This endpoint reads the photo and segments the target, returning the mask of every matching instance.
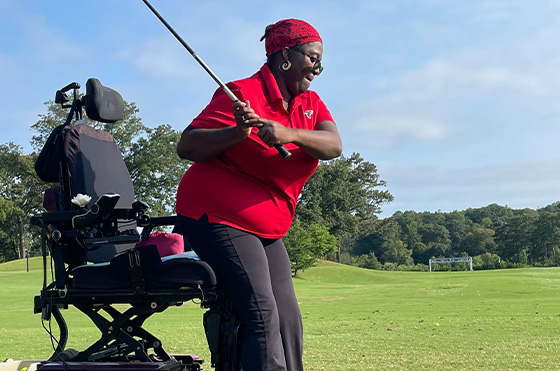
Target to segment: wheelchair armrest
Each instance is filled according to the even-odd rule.
[[[81,211],[77,210],[70,210],[66,211],[55,211],[42,213],[40,216],[33,216],[30,221],[33,226],[41,227],[48,224],[66,222],[70,222],[74,216],[75,216]]]
[[[78,228],[91,225],[96,224],[109,218],[117,203],[120,198],[120,195],[115,193],[108,193],[102,195],[96,202],[86,213],[74,216],[72,219],[72,224],[73,228]]]
[[[141,240],[143,241],[147,240],[150,234],[155,227],[169,225],[176,225],[176,217],[174,214],[173,216],[151,217],[148,224],[142,229],[141,236]]]

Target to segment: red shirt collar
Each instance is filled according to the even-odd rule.
[[[266,62],[261,68],[259,72],[260,75],[265,84],[266,88],[267,88],[270,99],[270,101],[275,102],[279,100],[282,102],[283,101],[283,97],[278,86],[278,84],[274,76],[270,70]]]
[[[283,97],[281,93],[277,82],[274,76],[266,63],[265,63],[258,72],[267,89],[271,102],[277,103],[283,110]],[[301,98],[308,94],[309,90],[301,94],[292,98],[291,106],[296,107],[301,102]]]

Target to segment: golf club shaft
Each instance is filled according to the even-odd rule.
[[[195,52],[181,37],[168,23],[147,0],[142,0],[148,7],[176,38],[189,52],[193,57],[203,68],[215,81],[234,102],[240,101],[227,86],[220,79],[199,56]],[[284,159],[288,159],[291,155],[291,154],[283,145],[279,144],[275,144],[274,146]]]

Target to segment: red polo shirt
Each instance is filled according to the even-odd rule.
[[[298,198],[305,183],[317,168],[318,160],[293,143],[284,145],[293,155],[286,161],[277,151],[263,143],[257,135],[257,129],[253,128],[251,135],[241,142],[225,150],[222,154],[208,161],[195,163],[187,170],[180,183],[177,196],[176,210],[178,214],[198,220],[205,212],[208,216],[209,222],[225,224],[254,234],[264,238],[282,238],[287,232],[293,219]],[[273,75],[266,64],[257,73],[248,78],[230,83],[227,85],[241,101],[249,100],[251,107],[261,117],[273,120],[287,127],[301,129],[314,130],[316,124],[322,121],[334,121],[326,106],[315,92],[309,90],[293,98],[288,111],[284,109],[282,96]],[[219,128],[236,125],[232,108],[232,100],[219,88],[209,104],[190,125],[199,128]]]

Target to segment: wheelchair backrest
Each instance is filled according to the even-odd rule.
[[[44,204],[49,212],[86,211],[93,207],[100,197],[104,194],[110,193],[119,195],[115,209],[130,210],[135,200],[134,187],[122,155],[112,135],[105,131],[96,129],[88,125],[88,120],[81,116],[84,106],[89,119],[110,124],[123,118],[124,101],[118,92],[104,86],[96,79],[89,79],[86,85],[86,96],[78,97],[79,84],[72,83],[57,92],[56,103],[61,103],[63,108],[71,108],[66,122],[54,130],[40,154],[41,163],[36,163],[36,171],[41,179],[51,182],[58,180],[59,185],[45,193],[45,200]],[[98,262],[109,261],[117,252],[132,248],[135,244],[118,242],[88,247],[85,241],[68,243],[64,249],[63,260],[70,268],[85,262]],[[104,222],[103,226],[91,226],[91,231],[86,232],[92,236],[116,235],[121,231],[136,231],[136,220],[128,220]],[[84,238],[84,232],[72,228],[69,221],[62,219],[51,223],[58,229],[65,229]],[[92,197],[87,205],[75,205],[71,200],[80,194]],[[70,105],[64,92],[73,89],[74,98]]]
[[[68,195],[72,198],[79,194],[87,195],[92,197],[91,203],[95,202],[104,193],[117,193],[121,196],[115,208],[130,208],[135,199],[133,184],[121,153],[112,135],[107,132],[95,129],[82,122],[73,126],[67,131],[64,146],[64,157],[68,174]]]
[[[82,118],[83,106],[89,119],[105,123],[113,123],[123,118],[124,110],[124,101],[118,92],[101,84],[98,79],[90,78],[86,84],[86,94],[80,98],[78,92],[80,87],[79,83],[72,83],[57,91],[55,102],[61,104],[63,108],[70,108],[66,122],[55,128],[47,140],[35,164],[37,175],[46,182],[58,182],[60,185],[46,195],[44,204],[48,211],[60,211],[80,208],[70,202],[78,193],[91,196],[91,204],[94,204],[103,193],[114,192],[121,195],[117,208],[129,208],[134,200],[134,191],[131,179],[120,152],[113,137],[107,132],[95,129],[87,125],[87,120]],[[65,95],[68,90],[73,90],[73,102]]]

